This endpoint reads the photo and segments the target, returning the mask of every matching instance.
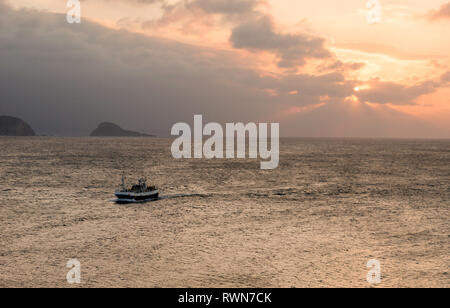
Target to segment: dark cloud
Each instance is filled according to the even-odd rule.
[[[441,80],[442,84],[445,85],[449,84],[450,82],[450,71],[442,75]]]
[[[359,70],[365,66],[367,64],[360,62],[343,62],[339,60],[336,60],[336,61],[328,65],[322,66],[318,68],[321,70],[341,71],[354,71]]]
[[[118,2],[138,3],[145,4],[150,4],[159,3],[163,4],[166,9],[177,7],[184,7],[190,9],[201,9],[206,12],[216,14],[242,14],[252,12],[258,4],[266,0],[180,0],[171,4],[166,0],[105,0],[103,1]]]
[[[361,101],[381,104],[410,105],[415,104],[416,99],[421,96],[435,92],[436,90],[442,84],[430,81],[429,81],[413,86],[407,86],[391,82],[384,82],[378,80],[370,82],[370,89],[363,90],[357,93],[357,95]]]
[[[426,81],[414,86],[407,86],[391,82],[383,82],[379,80],[374,80],[370,82],[370,89],[360,90],[357,95],[361,101],[381,104],[408,105],[412,105],[416,103],[417,98],[421,97],[421,96],[433,93],[440,88],[450,86],[450,71],[441,76],[440,81]]]
[[[131,129],[139,129],[158,134],[167,134],[171,125],[175,122],[192,118],[193,113],[200,113],[211,119],[219,121],[254,121],[274,113],[282,106],[293,104],[300,105],[313,104],[318,96],[335,91],[345,95],[348,91],[337,88],[349,88],[342,76],[335,78],[307,75],[283,77],[260,77],[259,72],[237,66],[233,61],[233,55],[130,33],[108,29],[85,20],[80,24],[67,24],[64,15],[45,13],[28,10],[15,11],[1,5],[0,24],[9,26],[0,28],[0,57],[2,65],[0,72],[1,113],[22,116],[41,132],[63,134],[86,134],[101,121],[113,121]],[[272,97],[266,93],[265,89],[274,89],[281,92],[295,88],[306,95],[295,98]]]
[[[271,82],[277,86],[276,90],[280,93],[291,93],[295,91],[297,95],[290,95],[292,102],[303,102],[305,106],[307,102],[310,104],[316,104],[320,102],[322,97],[329,97],[333,102],[341,101],[345,98],[352,95],[354,86],[352,82],[346,80],[343,74],[339,73],[331,73],[327,74],[315,76],[304,74],[296,75],[288,75],[278,81],[279,83]]]
[[[442,5],[439,10],[430,12],[428,15],[429,19],[433,20],[446,19],[450,19],[450,2],[447,3]]]
[[[166,0],[104,0],[102,1],[109,2],[122,2],[140,4],[150,4],[161,3],[165,3],[168,1]],[[79,0],[82,2],[92,1],[94,0]]]
[[[279,59],[278,66],[285,68],[290,68],[299,66],[303,66],[308,58],[322,59],[331,57],[331,53],[325,48],[323,39],[301,34],[284,34],[276,31],[273,20],[268,16],[264,16],[251,20],[242,23],[232,30],[232,34],[230,40],[234,48],[243,48],[251,50],[270,51],[275,53]]]
[[[143,28],[156,28],[173,24],[180,24],[184,33],[192,29],[196,28],[191,25],[205,25],[212,26],[211,17],[217,15],[222,22],[234,24],[239,22],[250,16],[259,15],[257,11],[257,7],[262,4],[266,3],[266,0],[180,0],[176,2],[170,3],[166,1],[161,1],[161,7],[163,11],[163,16],[157,19],[149,20],[142,23]]]
[[[240,14],[240,15],[249,13],[254,11],[256,7],[261,1],[253,0],[195,0],[188,3],[187,8],[198,8],[208,13],[217,14],[227,14],[229,15]]]
[[[243,105],[233,105],[245,115],[249,115],[251,110],[258,114],[255,104],[260,101],[260,110],[264,110],[264,99],[259,100],[258,89],[247,89],[243,86],[229,81],[239,72],[226,67],[231,59],[219,55],[220,60],[201,55],[208,51],[186,45],[167,42],[121,31],[110,30],[86,21],[79,25],[69,25],[65,20],[65,16],[31,11],[14,11],[1,4],[0,24],[9,26],[0,28],[0,57],[2,65],[0,72],[0,90],[1,96],[0,113],[22,116],[27,119],[41,132],[64,134],[85,134],[100,121],[108,120],[118,122],[130,128],[143,128],[151,132],[167,134],[171,124],[177,120],[190,118],[196,111],[214,117],[221,114],[225,118],[235,113],[232,103],[236,101],[246,101]],[[247,70],[245,74],[252,78],[257,75]],[[134,127],[130,127],[127,122],[133,123]]]
[[[86,20],[81,24],[68,24],[64,15],[25,10],[16,11],[9,8],[0,0],[0,113],[24,118],[40,133],[66,135],[86,135],[102,121],[115,122],[127,128],[167,136],[173,123],[192,120],[193,114],[203,114],[206,121],[229,122],[269,120],[282,110],[291,107],[314,105],[327,96],[327,107],[312,120],[304,120],[310,124],[307,130],[329,132],[328,117],[335,117],[333,105],[340,106],[350,94],[357,81],[346,80],[344,72],[337,72],[314,76],[307,74],[276,75],[261,77],[260,72],[237,65],[233,53],[206,49],[106,28]],[[407,92],[402,98],[393,98],[399,102],[414,100],[416,96],[433,90],[436,86],[424,84],[418,89],[392,84],[391,89]],[[368,99],[389,100],[388,86],[378,80],[378,93],[369,95]],[[281,123],[283,134],[302,135],[301,127]],[[275,96],[268,94],[267,90],[274,91]],[[443,75],[442,81],[447,80],[449,76]],[[346,123],[347,117],[340,120]]]
[[[181,23],[183,31],[190,29],[195,29],[194,24],[211,25],[210,15],[218,15],[231,26],[230,42],[235,49],[246,49],[255,52],[261,51],[273,53],[278,57],[278,67],[294,70],[306,63],[307,59],[324,59],[332,57],[332,53],[326,48],[324,39],[304,34],[298,34],[282,33],[277,29],[277,25],[270,15],[260,12],[257,8],[268,3],[263,0],[194,0],[190,1],[180,1],[173,5],[164,6],[164,16],[157,20],[143,22],[143,28],[166,26],[173,23]]]

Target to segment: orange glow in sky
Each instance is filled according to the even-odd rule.
[[[281,57],[276,48],[236,48],[230,41],[231,32],[238,22],[235,15],[208,14],[198,9],[189,11],[182,8],[165,15],[159,1],[149,5],[134,0],[97,0],[81,2],[83,18],[117,29],[121,29],[208,48],[213,51],[230,53],[237,63],[259,70],[262,75],[275,76],[280,79],[291,74],[303,74],[320,75],[338,72],[344,75],[347,80],[353,80],[351,101],[359,101],[357,95],[373,90],[369,99],[378,94],[380,102],[366,101],[372,106],[379,104],[397,111],[437,123],[450,129],[450,80],[447,85],[440,79],[450,68],[450,37],[447,33],[450,26],[450,17],[431,21],[432,14],[449,0],[381,0],[382,8],[381,22],[374,24],[367,23],[366,0],[348,0],[344,1],[326,0],[307,1],[289,0],[274,0],[260,1],[251,14],[257,12],[271,18],[276,32],[281,37],[280,42],[292,35],[300,34],[323,39],[324,45],[332,56],[325,61],[319,57],[310,59],[294,68],[287,68],[279,65]],[[9,0],[8,3],[17,8],[25,7],[64,14],[67,9],[64,0]],[[290,115],[321,107],[322,103],[315,102],[308,106],[286,107],[279,115]],[[404,97],[397,97],[395,102],[385,101],[381,87],[404,90]],[[286,95],[293,97],[303,95],[302,91],[292,88],[285,91]],[[277,89],[265,89],[264,94],[275,97],[280,94]],[[368,85],[379,84],[380,93]],[[431,84],[436,88],[431,90],[421,90]],[[170,0],[165,3],[177,5],[178,0]],[[393,83],[403,86],[398,87],[388,83]],[[409,97],[409,92],[418,95]]]

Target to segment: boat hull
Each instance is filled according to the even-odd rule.
[[[156,200],[159,198],[159,192],[160,191],[157,190],[153,191],[141,193],[125,192],[116,192],[115,195],[117,198],[116,202],[119,203],[134,203],[151,201]]]

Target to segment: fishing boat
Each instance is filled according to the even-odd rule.
[[[117,198],[116,203],[130,203],[145,202],[159,199],[159,189],[155,186],[148,186],[145,178],[141,178],[137,184],[132,186],[131,188],[127,188],[125,184],[125,178],[126,177],[122,176],[122,182],[115,194]]]

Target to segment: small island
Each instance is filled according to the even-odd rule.
[[[0,136],[34,136],[36,135],[34,131],[29,124],[18,118],[9,116],[0,116]]]
[[[90,135],[90,136],[95,137],[154,137],[156,136],[137,132],[125,130],[123,129],[119,126],[113,123],[108,122],[104,122],[99,125]]]

